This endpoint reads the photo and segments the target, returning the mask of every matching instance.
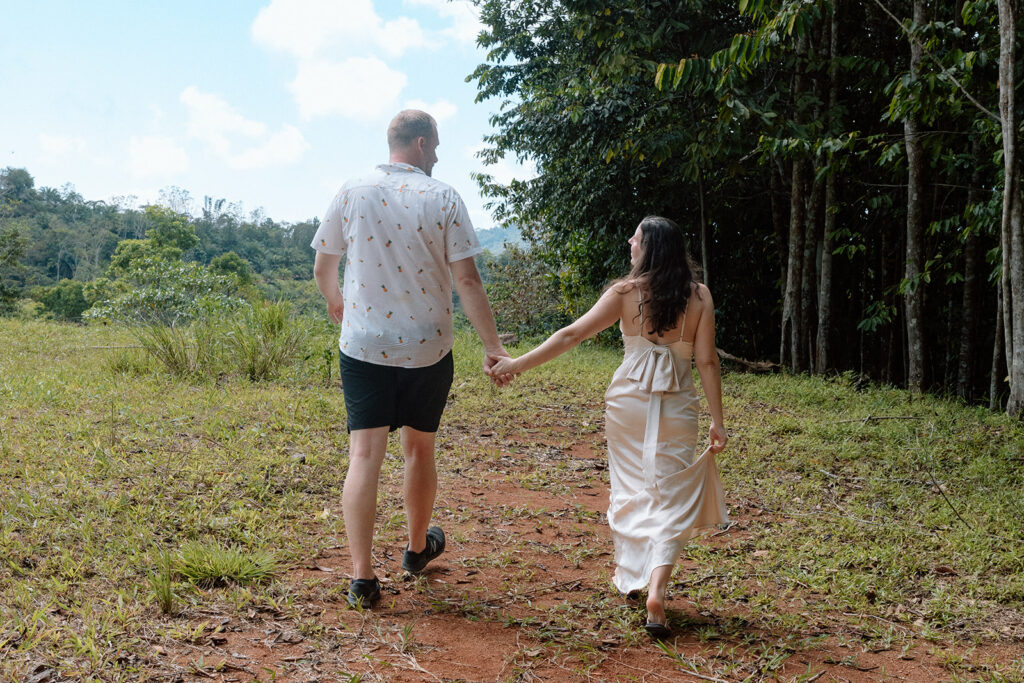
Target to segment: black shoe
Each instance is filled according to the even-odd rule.
[[[381,599],[380,581],[375,577],[372,579],[355,579],[350,582],[347,599],[347,602],[350,607],[367,609],[372,607]]]
[[[645,624],[645,629],[652,639],[661,640],[668,638],[671,634],[671,630],[664,624],[653,622],[649,622]]]
[[[445,536],[443,530],[438,526],[432,526],[426,533],[426,546],[422,552],[416,552],[406,549],[403,557],[402,568],[411,573],[420,573],[430,561],[438,557],[445,550]]]

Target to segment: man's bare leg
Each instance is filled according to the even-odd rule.
[[[404,482],[404,490],[410,551],[421,552],[426,548],[426,533],[432,513],[436,495],[437,483],[434,455],[435,432],[423,432],[407,426],[401,429],[401,440],[405,459]]]
[[[342,501],[346,532],[353,568],[352,579],[372,579],[375,575],[372,565],[371,552],[376,512],[379,473],[386,453],[388,430],[387,426],[378,428],[355,430],[350,433],[350,444],[349,463],[343,489]]]

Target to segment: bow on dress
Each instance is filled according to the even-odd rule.
[[[656,483],[655,459],[657,451],[662,395],[667,392],[679,392],[682,388],[680,370],[674,355],[669,347],[651,342],[645,338],[640,337],[649,343],[649,348],[638,356],[625,376],[636,385],[638,389],[649,393],[641,461],[645,488],[653,487]]]

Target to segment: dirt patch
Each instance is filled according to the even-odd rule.
[[[1020,655],[1019,642],[941,647],[899,623],[881,624],[904,638],[889,648],[853,615],[818,616],[791,630],[768,630],[750,621],[743,602],[701,609],[688,597],[704,579],[700,565],[684,558],[670,590],[669,618],[675,636],[659,646],[643,633],[643,605],[618,595],[608,580],[613,570],[612,547],[604,517],[608,496],[601,434],[515,434],[500,439],[488,433],[459,435],[460,445],[477,444],[466,459],[442,469],[436,519],[448,533],[448,550],[418,578],[400,572],[401,544],[377,543],[375,561],[385,592],[379,607],[362,613],[346,608],[344,600],[349,559],[345,547],[330,548],[289,572],[283,582],[292,592],[281,604],[221,614],[186,615],[194,630],[189,638],[155,642],[150,666],[172,680],[261,681],[666,681],[707,680],[929,681],[950,679],[951,669],[984,673],[990,665],[1004,666]],[[742,553],[752,525],[771,517],[749,501],[729,500],[734,524],[701,537],[699,544]],[[798,586],[786,586],[786,609],[799,616],[804,596]],[[400,496],[400,490],[382,490],[382,496]]]

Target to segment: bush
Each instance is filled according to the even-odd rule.
[[[116,321],[128,324],[158,324],[171,325],[239,309],[247,305],[243,299],[237,296],[237,285],[234,276],[215,274],[200,264],[169,261],[158,258],[146,258],[132,264],[124,276],[109,287],[113,297],[97,303],[83,315],[83,319]]]
[[[205,322],[199,322],[187,327],[181,326],[165,326],[156,324],[135,328],[135,335],[145,351],[171,374],[182,378],[212,376],[218,364],[216,336],[212,326]]]
[[[306,337],[305,332],[289,319],[290,306],[282,302],[274,304],[267,303],[250,307],[243,312],[230,327],[226,339],[232,362],[239,371],[253,381],[272,379],[279,373],[281,368],[297,356]]]
[[[82,315],[91,305],[85,295],[85,285],[81,282],[68,279],[60,280],[55,286],[36,288],[31,297],[42,303],[45,311],[52,314],[56,319],[75,322],[81,321]]]
[[[246,552],[236,547],[222,547],[213,543],[204,544],[193,542],[182,547],[178,554],[176,572],[192,583],[202,588],[209,588],[234,584],[245,585],[260,582],[270,578],[281,570],[280,562],[274,553],[262,550],[254,550]]]
[[[264,303],[245,307],[226,320],[221,321],[211,317],[203,317],[188,324],[170,325],[150,324],[134,328],[134,333],[147,357],[175,377],[194,379],[211,379],[223,374],[243,375],[252,381],[265,381],[276,377],[305,351],[306,331],[290,318],[288,305]],[[109,366],[116,372],[139,372],[145,367],[135,359],[125,357]]]
[[[250,285],[253,281],[252,270],[248,262],[233,251],[228,251],[221,255],[212,259],[209,265],[211,272],[221,275],[234,275],[237,279],[240,285]]]
[[[483,265],[489,281],[486,287],[499,331],[514,333],[521,336],[532,336],[548,334],[571,322],[571,318],[566,312],[556,279],[551,276],[542,260],[530,251],[510,244],[499,257],[488,255]]]

